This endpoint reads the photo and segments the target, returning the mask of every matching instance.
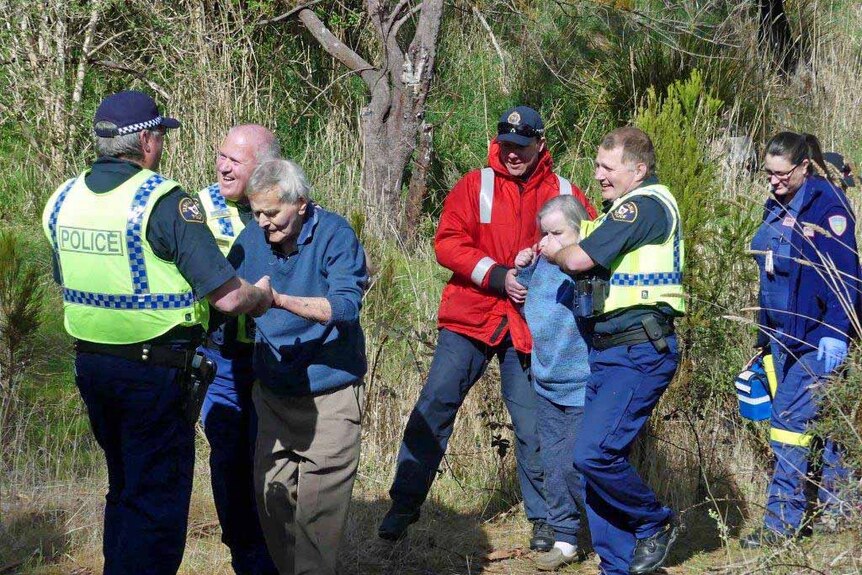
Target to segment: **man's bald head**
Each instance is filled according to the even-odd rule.
[[[219,148],[217,163],[218,180],[221,194],[230,201],[241,202],[246,201],[245,192],[248,181],[255,168],[260,164],[280,157],[280,146],[274,134],[265,127],[255,124],[242,124],[234,127],[230,130]]]

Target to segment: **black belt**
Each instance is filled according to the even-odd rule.
[[[592,339],[592,347],[597,350],[601,351],[618,346],[626,346],[655,341],[656,337],[650,338],[646,331],[642,326],[637,328],[616,334],[593,334]],[[665,337],[674,333],[674,329],[672,324],[660,323],[661,332],[660,337]]]
[[[143,343],[118,345],[95,343],[76,339],[75,346],[76,351],[80,353],[90,353],[108,355],[150,365],[181,369],[187,369],[195,352],[195,349],[178,350],[166,345],[155,345]]]

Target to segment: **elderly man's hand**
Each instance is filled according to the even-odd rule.
[[[516,274],[516,269],[510,269],[505,276],[505,288],[507,296],[515,303],[520,304],[524,303],[527,293],[527,289],[515,278]]]
[[[258,317],[260,316],[272,307],[274,297],[275,293],[271,286],[269,276],[263,276],[253,285],[257,288],[256,292],[258,299],[256,304],[250,313],[251,317]]]

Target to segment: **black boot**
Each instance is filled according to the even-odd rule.
[[[414,523],[419,519],[420,514],[419,510],[403,507],[393,504],[382,521],[378,529],[378,536],[384,540],[393,541],[397,541],[405,536],[409,526]]]
[[[532,523],[532,536],[530,540],[530,549],[533,550],[544,552],[550,551],[553,547],[555,542],[555,534],[550,525],[543,521],[539,520]]]
[[[666,524],[655,535],[637,540],[632,561],[629,568],[629,573],[633,575],[641,575],[651,573],[661,567],[667,558],[670,549],[677,538],[679,527],[673,515]]]

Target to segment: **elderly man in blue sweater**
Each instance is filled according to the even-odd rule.
[[[281,575],[334,575],[343,527],[345,523],[360,452],[360,422],[363,403],[363,379],[366,369],[364,337],[358,319],[366,277],[365,253],[353,231],[343,218],[311,202],[309,185],[301,168],[290,160],[274,160],[260,165],[251,177],[247,193],[257,226],[246,226],[228,256],[241,278],[269,277],[280,301],[257,320],[253,367],[259,379],[252,394],[259,421],[255,452],[255,485],[260,521],[270,553]]]

